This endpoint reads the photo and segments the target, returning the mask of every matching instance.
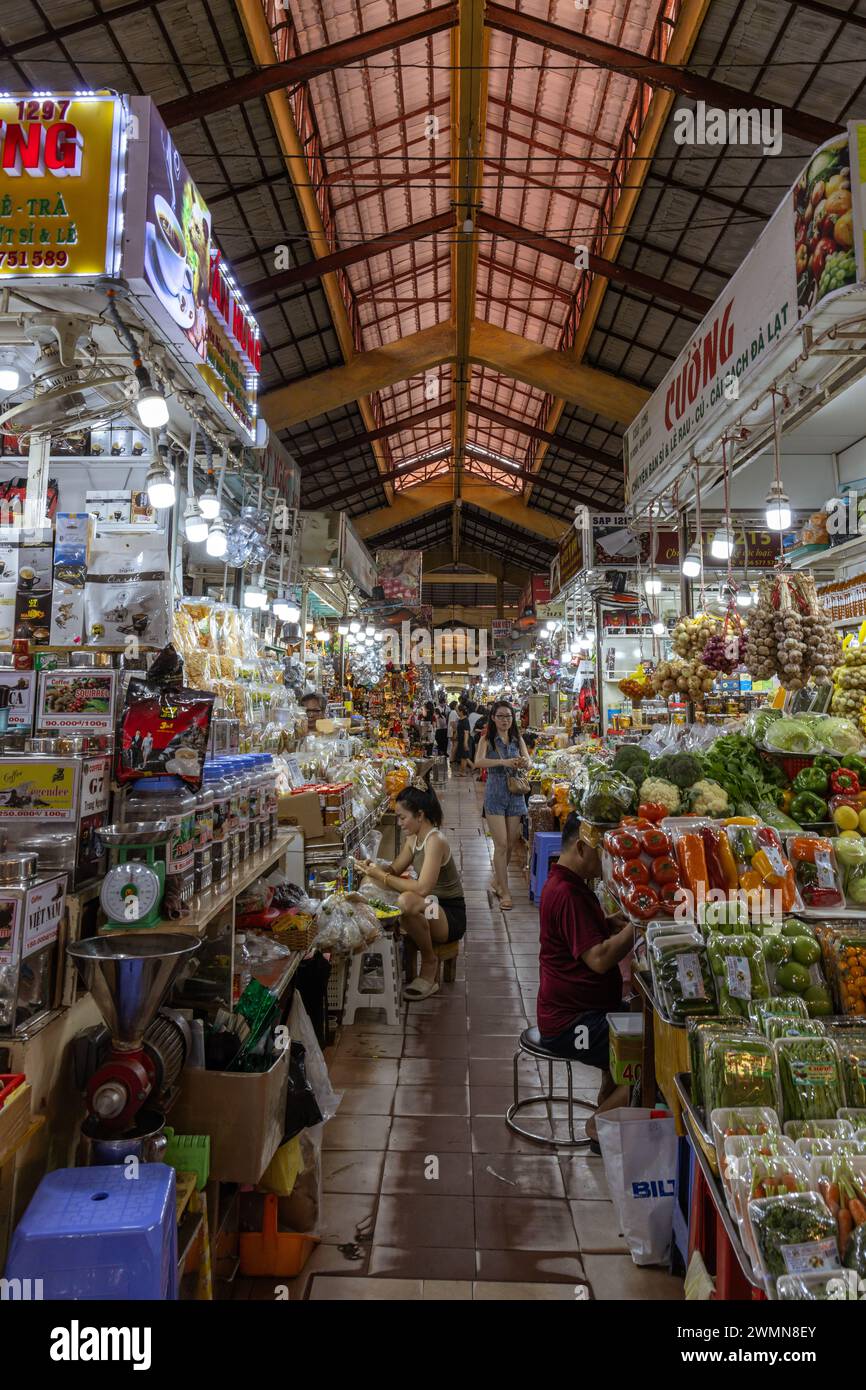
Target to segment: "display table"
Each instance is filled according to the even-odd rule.
[[[668,1024],[658,1009],[654,995],[651,976],[648,971],[633,967],[632,978],[640,1001],[644,1019],[641,1084],[641,1105],[652,1108],[655,1104],[657,1088],[661,1092],[674,1117],[677,1135],[684,1136],[681,1100],[675,1085],[675,1075],[689,1068],[686,1028]]]

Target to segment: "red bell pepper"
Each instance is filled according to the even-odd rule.
[[[639,807],[639,816],[655,823],[660,821],[669,815],[668,808],[661,803],[641,803]]]
[[[830,773],[830,787],[832,792],[837,795],[855,795],[861,790],[859,777],[857,773],[845,768],[839,768]]]
[[[641,851],[640,841],[636,835],[630,831],[607,831],[603,839],[605,847],[611,855],[629,860],[639,858]]]
[[[680,878],[678,866],[674,859],[668,854],[661,854],[653,860],[651,874],[653,881],[660,885],[678,883]]]
[[[676,909],[679,904],[679,895],[681,892],[681,885],[678,881],[664,884],[660,890],[660,905],[663,911],[670,915],[674,915]]]
[[[653,888],[648,886],[636,886],[623,897],[623,904],[628,912],[642,920],[648,920],[655,916],[660,907],[659,896]]]
[[[653,858],[666,854],[670,854],[671,850],[670,840],[664,832],[658,829],[646,830],[641,836],[643,850]]]
[[[640,886],[648,885],[650,878],[649,870],[641,858],[623,861],[619,881],[627,885]]]

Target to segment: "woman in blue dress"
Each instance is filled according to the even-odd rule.
[[[521,822],[526,810],[526,801],[524,795],[508,790],[508,776],[529,765],[529,756],[518,727],[513,709],[506,701],[498,701],[492,707],[490,720],[479,742],[474,766],[487,770],[484,811],[494,845],[493,866],[493,889],[503,909],[514,907],[508,886],[508,866],[521,832]]]

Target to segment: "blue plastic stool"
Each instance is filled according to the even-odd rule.
[[[561,832],[536,832],[533,838],[533,844],[530,876],[529,897],[532,902],[539,899],[551,865],[560,855],[562,844]]]
[[[6,1278],[41,1278],[45,1300],[177,1300],[177,1238],[174,1169],[165,1164],[141,1164],[133,1178],[122,1165],[61,1169],[43,1177],[13,1236],[5,1272]]]

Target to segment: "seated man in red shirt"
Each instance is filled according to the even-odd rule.
[[[542,1046],[561,1056],[572,1057],[603,1072],[598,1101],[598,1112],[628,1104],[629,1087],[615,1085],[609,1070],[609,1033],[606,1014],[622,1008],[622,979],[618,964],[634,947],[634,927],[621,916],[606,917],[590,883],[601,876],[598,832],[573,813],[564,824],[560,859],[551,869],[540,899],[540,979],[537,1000],[537,1022]],[[585,1125],[593,1152],[599,1152],[594,1116]]]

